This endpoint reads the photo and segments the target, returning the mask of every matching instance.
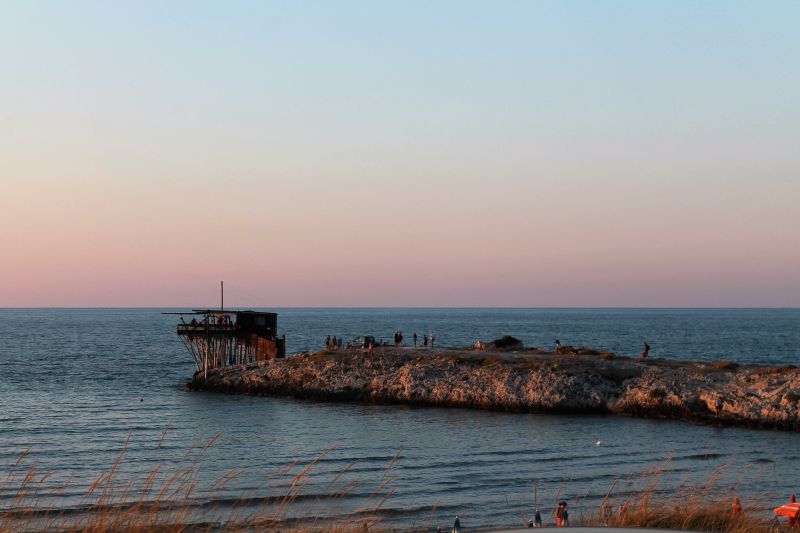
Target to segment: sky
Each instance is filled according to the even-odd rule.
[[[762,307],[800,307],[800,1],[425,1],[379,2],[0,1],[0,307],[202,306],[218,303],[219,280],[225,280],[226,306]]]

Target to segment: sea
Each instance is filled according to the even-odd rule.
[[[30,505],[69,512],[85,509],[97,500],[99,479],[123,503],[156,500],[160,489],[174,490],[193,510],[192,520],[224,524],[231,516],[264,513],[286,520],[303,516],[321,520],[377,520],[386,528],[429,530],[450,527],[456,515],[468,530],[525,525],[538,507],[546,523],[555,500],[567,500],[573,523],[596,512],[604,500],[614,509],[647,490],[657,499],[692,493],[712,502],[739,496],[744,507],[764,511],[800,491],[800,433],[693,425],[685,422],[637,419],[607,415],[572,416],[508,413],[463,409],[315,402],[292,399],[185,392],[182,387],[197,369],[175,332],[177,316],[161,314],[182,309],[130,309],[0,309],[0,512]],[[322,348],[326,335],[349,339],[368,334],[388,341],[397,329],[406,336],[434,333],[438,345],[459,347],[512,334],[529,346],[552,347],[557,338],[563,345],[586,346],[626,355],[639,355],[645,339],[651,347],[650,357],[766,364],[797,364],[800,353],[800,309],[287,309],[276,309],[289,354]]]

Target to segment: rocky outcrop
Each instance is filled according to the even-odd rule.
[[[187,389],[247,394],[283,396],[330,401],[353,401],[451,406],[513,411],[556,413],[612,413],[639,417],[679,419],[699,422],[793,430],[800,430],[800,369],[791,366],[777,367],[740,366],[722,362],[710,363],[658,360],[641,361],[586,349],[573,351],[573,355],[547,354],[537,350],[502,353],[479,350],[380,348],[371,356],[356,352],[309,353],[247,367],[239,366],[210,371],[206,379],[199,374],[187,385]]]

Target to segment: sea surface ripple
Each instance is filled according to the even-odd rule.
[[[134,482],[131,498],[144,497],[136,489],[156,465],[165,471],[196,467],[198,487],[191,499],[205,519],[224,515],[226,507],[243,502],[256,508],[264,496],[285,494],[292,477],[304,466],[328,450],[314,466],[291,512],[310,511],[321,516],[338,516],[380,504],[385,522],[399,527],[448,525],[456,514],[469,526],[517,526],[532,514],[534,481],[541,509],[549,509],[556,494],[570,501],[574,517],[593,512],[616,479],[612,502],[621,503],[626,495],[658,479],[657,493],[668,495],[716,480],[713,495],[739,494],[746,506],[769,506],[800,490],[793,472],[800,472],[800,434],[697,426],[680,422],[639,420],[606,416],[562,416],[498,413],[472,410],[319,403],[282,399],[181,392],[180,387],[196,369],[174,331],[176,316],[160,314],[164,309],[0,309],[0,479],[31,467],[48,476],[39,487],[44,501],[64,509],[80,507],[94,478],[110,468],[128,439],[118,478]],[[288,352],[321,348],[325,334],[348,338],[366,334],[390,340],[394,330],[436,334],[438,344],[460,346],[510,333],[532,346],[551,346],[556,339],[575,346],[584,345],[630,355],[637,354],[646,338],[655,357],[779,364],[796,364],[800,342],[800,309],[279,309],[279,329],[287,336]],[[234,469],[238,474],[223,488],[212,488],[213,480]],[[0,511],[13,505],[12,492],[0,491]],[[205,443],[219,433],[217,440],[204,451]],[[17,465],[18,456],[28,449],[28,455]]]

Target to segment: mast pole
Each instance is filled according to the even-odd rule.
[[[222,281],[220,281],[221,295],[221,311],[224,311],[224,282]]]
[[[204,323],[205,321],[205,333],[206,337],[204,345],[204,374],[203,376],[204,380],[207,379],[208,361],[208,352],[210,339],[209,332],[209,327],[210,317],[206,313]]]

